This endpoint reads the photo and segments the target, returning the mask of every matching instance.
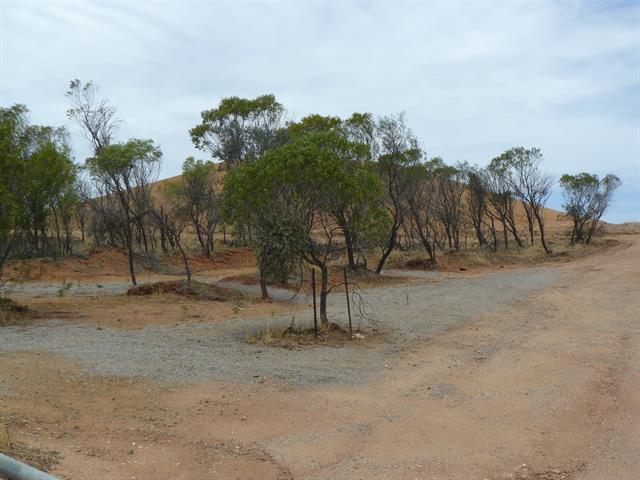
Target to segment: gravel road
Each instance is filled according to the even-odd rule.
[[[513,302],[553,282],[560,274],[557,270],[541,267],[492,273],[481,276],[441,278],[436,281],[417,280],[411,283],[367,290],[363,293],[371,319],[363,322],[365,328],[375,327],[383,331],[393,332],[388,341],[364,346],[356,344],[340,347],[323,346],[295,351],[247,344],[242,340],[246,334],[265,325],[290,324],[292,313],[268,318],[251,318],[214,323],[148,327],[138,330],[119,330],[67,323],[53,319],[24,327],[4,327],[0,339],[0,351],[43,351],[62,355],[83,363],[91,373],[148,378],[168,382],[189,382],[202,380],[252,382],[258,377],[274,377],[293,384],[354,384],[369,381],[393,362],[393,355],[407,348],[411,343],[460,324],[495,307]],[[343,295],[335,294],[330,298],[330,316],[333,321],[344,323],[347,314]],[[296,324],[312,321],[311,310],[296,316]]]

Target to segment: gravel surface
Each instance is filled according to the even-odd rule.
[[[246,334],[269,323],[273,325],[291,323],[292,313],[266,318],[251,318],[214,323],[149,327],[138,330],[119,330],[67,323],[53,319],[22,327],[3,327],[0,338],[0,351],[44,351],[62,355],[83,362],[91,373],[149,378],[169,382],[189,382],[202,380],[252,382],[258,377],[274,377],[293,384],[354,384],[369,381],[384,368],[393,368],[394,354],[407,348],[411,343],[460,324],[495,307],[513,302],[553,282],[561,274],[556,270],[542,267],[507,271],[465,278],[425,275],[440,280],[434,283],[421,280],[412,283],[365,290],[364,294],[370,319],[362,322],[365,328],[376,328],[393,333],[389,340],[378,344],[352,345],[337,347],[322,346],[297,350],[246,344],[243,339]],[[345,324],[346,314],[344,295],[334,294],[330,297],[330,319]],[[312,321],[312,311],[296,316],[296,324]]]
[[[130,281],[83,281],[50,283],[44,282],[9,282],[4,286],[3,294],[10,296],[45,297],[64,296],[89,296],[118,295],[126,293],[132,285]],[[238,282],[224,280],[216,277],[195,275],[193,279],[201,282],[215,284],[221,287],[227,288],[251,295],[260,296],[259,285],[248,285]],[[301,301],[292,291],[270,287],[269,291],[271,296],[274,300],[286,302],[296,302]],[[167,278],[150,281],[139,281],[139,285],[161,281],[167,281]],[[179,276],[169,280],[183,278]]]

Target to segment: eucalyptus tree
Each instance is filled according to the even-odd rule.
[[[503,244],[506,250],[509,245],[509,231],[519,248],[524,246],[518,230],[515,213],[515,196],[509,185],[507,178],[501,167],[493,162],[485,169],[484,174],[487,191],[487,200],[488,206],[487,213],[491,220],[491,228],[494,239],[494,250],[497,249],[497,240],[495,237],[495,227],[494,220],[498,220],[502,224]]]
[[[20,196],[20,186],[24,168],[24,153],[26,141],[25,134],[28,124],[27,115],[28,109],[23,105],[15,105],[7,108],[0,107],[0,241],[0,285],[5,264],[16,254],[25,230],[25,215],[24,206]]]
[[[418,236],[421,246],[426,250],[430,263],[437,264],[437,248],[439,233],[439,227],[436,212],[435,200],[436,196],[436,176],[432,169],[433,163],[427,162],[410,167],[408,173],[411,180],[405,193],[406,197],[407,214],[411,228]]]
[[[101,149],[112,142],[120,124],[120,120],[117,116],[117,110],[105,99],[98,98],[99,88],[91,81],[84,83],[78,78],[70,82],[66,95],[71,105],[66,115],[80,125],[83,133],[90,142],[93,148],[94,154],[98,153]]]
[[[560,179],[560,184],[563,190],[564,203],[563,207],[573,223],[571,235],[571,245],[577,242],[584,243],[589,243],[602,217],[609,205],[615,191],[621,184],[621,180],[616,175],[610,174],[601,179],[597,175],[584,172],[576,175],[565,174]]]
[[[201,112],[202,122],[190,130],[191,139],[196,147],[210,153],[213,158],[223,162],[229,168],[239,165],[249,160],[254,160],[279,144],[279,134],[284,126],[285,109],[276,99],[274,95],[263,95],[252,99],[236,97],[227,97],[222,99],[217,107],[212,109]]]
[[[77,168],[73,163],[66,130],[62,128],[31,126],[26,129],[27,149],[25,153],[21,189],[21,200],[24,205],[28,225],[26,229],[27,238],[34,252],[44,252],[50,248],[48,228],[52,216],[58,240],[57,249],[63,253],[71,253],[70,211],[76,201],[73,189]],[[63,242],[60,233],[61,222],[65,237]]]
[[[526,149],[522,147],[516,147],[506,151],[501,155],[492,161],[493,166],[505,176],[510,187],[515,194],[523,203],[529,219],[533,218],[537,223],[542,245],[546,253],[553,253],[545,238],[544,219],[544,207],[550,196],[554,180],[542,170],[542,154],[539,148]],[[531,234],[533,230],[531,222],[529,221]]]
[[[328,326],[327,297],[329,293],[329,263],[340,255],[345,248],[341,238],[341,229],[336,223],[334,212],[337,205],[345,202],[358,203],[363,207],[378,202],[379,190],[368,188],[377,182],[375,171],[353,160],[366,153],[366,146],[348,141],[341,133],[322,131],[295,136],[292,141],[233,171],[225,179],[225,207],[232,222],[252,225],[258,258],[259,267],[269,272],[285,272],[298,258],[321,271],[320,306],[321,325]],[[352,200],[349,196],[359,197]]]
[[[71,253],[71,239],[69,225],[63,226],[66,219],[65,213],[71,206],[74,200],[70,191],[76,176],[76,167],[73,163],[66,129],[46,126],[30,125],[28,115],[28,109],[20,104],[12,107],[0,109],[0,155],[2,159],[0,166],[2,201],[2,222],[6,227],[3,243],[3,257],[8,258],[10,250],[16,253],[16,247],[20,246],[23,252],[28,251],[33,254],[46,253]],[[50,245],[51,226],[58,240],[57,245]],[[60,227],[64,230],[65,239],[62,238]],[[20,244],[17,239],[23,240]]]
[[[370,145],[364,141],[374,141],[375,137],[367,137],[366,130],[375,135],[372,115],[355,113],[346,121],[335,116],[309,115],[296,122],[288,123],[287,134],[290,141],[305,135],[316,133],[330,133],[362,146],[356,150],[336,150],[336,154],[342,154],[345,167],[352,170],[357,174],[346,179],[355,181],[351,183],[345,182],[341,189],[336,189],[331,214],[342,233],[346,250],[348,267],[353,271],[360,267],[357,255],[365,268],[367,264],[365,251],[379,244],[380,228],[385,214],[379,203],[372,203],[364,200],[376,195],[382,197],[381,185],[375,174],[375,165],[372,159],[372,151]],[[366,176],[359,179],[358,175],[367,172]]]
[[[183,234],[190,222],[190,216],[188,206],[184,202],[184,197],[174,194],[173,190],[166,191],[169,202],[167,208],[162,204],[153,206],[150,214],[152,219],[160,230],[163,239],[166,239],[170,245],[177,249],[183,260],[187,282],[190,283],[192,279],[192,274],[188,250],[184,242]],[[163,248],[167,248],[163,240]]]
[[[461,164],[454,166],[446,165],[441,158],[435,158],[430,161],[430,167],[436,177],[435,209],[446,236],[449,248],[455,248],[457,251],[460,247],[460,235],[463,227],[464,215],[464,209],[463,194],[467,191],[465,165]]]
[[[375,270],[377,274],[381,272],[390,254],[397,247],[398,232],[404,221],[407,211],[405,197],[411,183],[411,168],[420,163],[422,152],[416,138],[406,123],[404,113],[395,115],[380,118],[377,124],[380,149],[380,154],[377,160],[379,172],[385,189],[385,193],[382,204],[388,213],[389,219],[387,232],[381,247],[381,255]]]
[[[484,172],[479,166],[467,166],[466,171],[468,193],[467,191],[466,201],[468,217],[475,234],[479,247],[485,246],[487,242],[484,232],[487,216],[487,205],[488,189],[485,177]]]
[[[102,147],[96,156],[88,160],[87,166],[94,183],[100,185],[106,195],[113,197],[117,200],[123,216],[122,229],[123,237],[128,257],[131,280],[133,285],[137,284],[135,275],[134,258],[134,227],[139,220],[140,213],[138,204],[141,192],[147,191],[150,182],[156,180],[162,155],[161,150],[151,140],[132,139],[126,142],[114,143]]]
[[[117,109],[106,99],[99,97],[99,88],[92,81],[84,82],[78,79],[73,79],[70,83],[65,95],[68,99],[70,106],[66,113],[68,118],[77,123],[85,137],[89,142],[92,148],[92,157],[97,157],[102,150],[113,142],[122,120],[117,116]],[[85,197],[85,203],[90,207],[92,214],[90,220],[92,233],[97,244],[105,240],[112,246],[126,245],[124,226],[127,221],[124,217],[124,213],[118,207],[119,201],[111,195],[109,188],[105,185],[95,181],[95,175],[88,175],[92,182],[91,189],[82,187],[84,191],[93,195]],[[84,167],[88,167],[90,159],[86,160]]]
[[[215,179],[216,165],[210,161],[197,160],[189,156],[183,163],[182,174],[179,182],[167,185],[167,192],[172,202],[179,204],[189,220],[189,222],[195,231],[198,242],[204,255],[210,258],[214,250],[214,232],[221,219],[221,199],[216,187]]]
[[[83,170],[79,168],[77,180],[73,186],[77,200],[74,206],[74,216],[76,224],[80,230],[81,238],[81,242],[85,243],[86,239],[87,222],[89,222],[90,212],[90,203],[94,195],[90,181],[83,174]]]

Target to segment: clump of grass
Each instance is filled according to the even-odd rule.
[[[305,326],[295,326],[295,318],[289,326],[279,325],[274,326],[269,323],[257,329],[247,332],[244,337],[244,341],[249,344],[255,344],[292,349],[321,344],[324,345],[343,345],[348,342],[355,341],[360,341],[366,338],[377,338],[381,335],[364,335],[360,329],[354,330],[354,339],[350,338],[348,331],[341,326],[335,323],[330,323],[327,327],[319,329],[317,336],[313,327]]]
[[[57,292],[57,296],[61,298],[65,296],[65,294],[69,291],[72,286],[72,282],[65,282],[67,281],[63,279],[62,286]]]
[[[59,462],[60,458],[59,452],[30,447],[20,442],[12,442],[9,436],[8,430],[4,427],[0,425],[0,453],[7,455],[33,467],[46,472],[48,471]]]
[[[246,302],[242,299],[238,299],[233,301],[233,312],[236,314],[240,312],[246,306]]]

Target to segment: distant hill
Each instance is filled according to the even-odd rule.
[[[562,231],[568,231],[571,227],[571,221],[564,213],[550,208],[545,208],[545,226],[549,231],[549,233],[558,233]],[[152,186],[152,190],[155,194],[155,198],[162,202],[164,200],[162,192],[163,188],[167,185],[180,182],[182,177],[181,174],[156,181]],[[524,209],[519,201],[516,210],[516,218],[518,225],[526,225],[526,217]],[[221,185],[224,174],[220,170],[216,175]],[[602,222],[603,225],[609,225],[605,222]]]

